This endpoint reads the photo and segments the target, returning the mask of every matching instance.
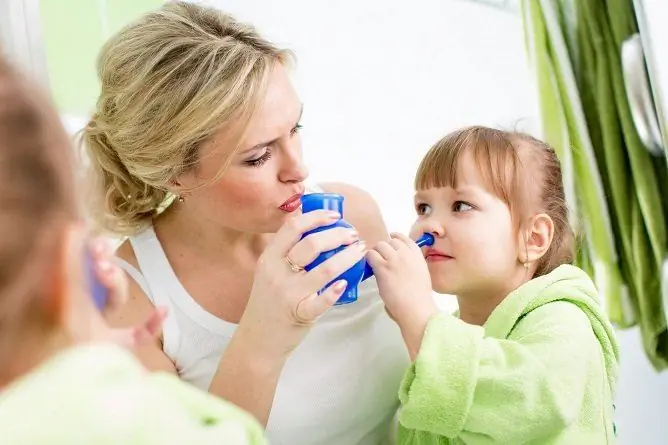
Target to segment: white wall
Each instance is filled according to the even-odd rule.
[[[314,180],[344,180],[360,185],[377,196],[391,230],[407,230],[413,220],[412,197],[413,172],[424,152],[440,137],[457,126],[477,123],[536,129],[534,101],[522,49],[521,27],[517,17],[486,7],[473,7],[462,2],[422,1],[419,9],[406,7],[407,1],[286,1],[248,0],[243,2],[219,0],[212,2],[256,24],[265,35],[294,49],[298,58],[295,82],[305,104],[303,137],[306,155]],[[489,19],[491,25],[481,25]]]
[[[351,182],[368,190],[377,198],[390,230],[407,231],[413,219],[412,198],[413,173],[424,152],[441,136],[458,126],[472,124],[514,127],[537,133],[539,125],[532,79],[525,60],[520,17],[493,8],[456,0],[422,0],[417,8],[412,2],[395,0],[338,1],[260,0],[214,0],[209,2],[252,22],[268,37],[295,50],[298,57],[295,82],[305,104],[303,137],[305,153],[314,181],[335,180]],[[622,360],[617,405],[617,425],[621,445],[658,445],[668,443],[668,374],[656,375],[645,360],[636,330],[620,333]],[[444,307],[453,307],[453,300],[442,300]]]

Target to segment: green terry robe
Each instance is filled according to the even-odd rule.
[[[37,369],[0,391],[0,443],[15,445],[181,445],[189,444],[206,445],[262,445],[266,444],[261,427],[252,417],[233,405],[197,389],[168,373],[148,373],[129,352],[112,345],[89,345],[69,349],[48,360]]]
[[[618,366],[618,346],[612,326],[599,305],[596,288],[588,276],[578,268],[564,264],[548,275],[531,280],[506,297],[482,327],[468,324],[449,314],[439,314],[428,323],[418,356],[405,376],[399,395],[402,405],[399,417],[399,444],[421,444],[516,445],[525,444],[594,445],[615,443],[613,398]]]

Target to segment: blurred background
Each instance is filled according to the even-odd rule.
[[[621,373],[616,404],[616,422],[620,445],[668,445],[668,335],[666,325],[668,282],[666,222],[668,214],[668,27],[668,3],[664,0],[419,0],[313,1],[299,0],[216,0],[207,2],[252,23],[277,44],[292,48],[298,57],[293,79],[304,103],[304,151],[314,181],[338,180],[356,184],[376,196],[390,230],[406,232],[414,219],[412,177],[422,156],[438,138],[460,126],[475,124],[527,131],[555,145],[563,163],[573,222],[584,236],[577,262],[595,278],[610,317],[617,327],[621,345]],[[157,0],[0,0],[0,38],[5,51],[49,90],[71,135],[83,127],[95,103],[98,90],[95,68],[97,53],[106,38],[136,16],[163,3]],[[444,310],[453,310],[457,304],[451,296],[435,295]]]

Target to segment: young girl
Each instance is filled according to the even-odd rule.
[[[423,159],[416,176],[415,207],[418,215],[411,234],[415,238],[425,231],[435,235],[435,245],[421,250],[408,237],[397,235],[367,253],[388,311],[400,328],[413,364],[406,374],[399,393],[401,401],[399,440],[400,444],[540,444],[593,445],[614,443],[613,398],[617,370],[618,348],[613,329],[600,308],[596,288],[585,273],[572,265],[574,237],[568,222],[559,161],[551,147],[527,135],[474,126],[453,133],[436,143]],[[437,311],[431,291],[457,295],[459,309],[457,317]]]
[[[89,294],[89,285],[84,266],[85,238],[76,203],[72,154],[67,138],[55,112],[31,84],[7,65],[0,56],[0,227],[0,426],[0,443],[16,445],[68,444],[125,444],[129,445],[212,444],[259,445],[267,443],[258,422],[236,407],[193,387],[166,373],[148,373],[130,352],[116,345],[137,346],[144,340],[153,340],[165,314],[155,313],[144,327],[113,330],[107,326]],[[109,302],[118,306],[123,300],[124,274],[111,265],[111,252],[95,252],[99,280],[111,290]]]

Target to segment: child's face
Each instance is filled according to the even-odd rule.
[[[415,197],[415,204],[418,217],[410,232],[414,239],[424,232],[434,233],[436,239],[433,247],[423,249],[430,273],[433,288],[436,292],[461,296],[485,295],[491,292],[506,292],[518,273],[518,243],[509,208],[504,202],[486,189],[471,155],[463,155],[458,166],[458,184],[456,189],[445,187],[432,188],[418,191]]]

